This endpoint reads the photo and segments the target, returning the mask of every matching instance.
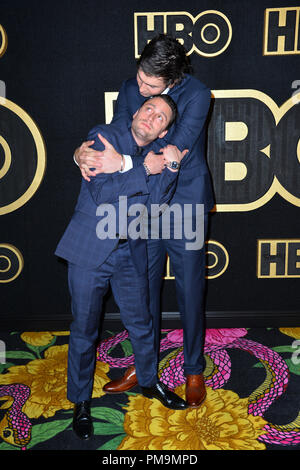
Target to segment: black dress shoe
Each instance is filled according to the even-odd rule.
[[[90,413],[90,401],[83,401],[74,405],[74,409],[73,422],[73,429],[77,436],[81,439],[86,440],[90,438],[93,432],[92,419]]]
[[[173,392],[169,391],[167,387],[161,382],[156,382],[158,383],[151,387],[141,387],[143,395],[148,398],[155,398],[159,400],[164,406],[171,409],[180,410],[186,409],[188,406],[186,402]]]

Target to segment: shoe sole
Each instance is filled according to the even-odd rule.
[[[131,386],[131,387],[121,391],[117,391],[111,390],[113,391],[107,390],[106,391],[103,387],[103,391],[108,394],[119,394],[127,392],[131,390],[137,386],[138,385],[135,385]]]
[[[86,441],[90,439],[91,439],[91,438],[93,435],[93,430],[92,430],[90,435],[86,436],[81,436],[77,433],[73,427],[72,426],[73,431],[77,438],[81,439],[80,440]]]

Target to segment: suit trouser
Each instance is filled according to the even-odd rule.
[[[204,331],[204,308],[205,288],[206,284],[205,277],[205,245],[199,250],[186,250],[185,240],[181,239],[162,239],[154,240],[150,239],[147,241],[148,257],[148,270],[150,297],[150,311],[153,318],[153,323],[155,334],[155,346],[157,354],[159,354],[161,323],[161,310],[160,295],[167,253],[169,256],[175,278],[177,301],[183,330],[184,352],[184,370],[185,374],[198,374],[202,373],[205,367],[205,360],[203,352],[205,332]],[[204,234],[206,238],[208,214],[205,215]]]
[[[86,269],[70,263],[68,271],[69,287],[72,299],[72,309],[73,321],[70,328],[68,363],[68,380],[67,395],[69,400],[75,403],[90,399],[92,395],[94,370],[95,366],[96,350],[103,297],[107,292],[110,283],[116,301],[120,310],[121,320],[128,331],[134,354],[138,381],[141,386],[153,386],[157,381],[157,368],[156,355],[154,349],[154,336],[152,320],[149,310],[149,296],[147,274],[138,274],[133,264],[128,242],[120,245],[112,252],[108,258],[100,267],[93,269]]]

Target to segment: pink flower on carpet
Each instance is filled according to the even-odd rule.
[[[224,346],[235,341],[235,339],[245,336],[247,334],[247,330],[244,328],[232,328],[228,329],[227,328],[223,329],[208,329],[206,330],[205,341],[206,344],[211,344],[224,345]]]
[[[176,329],[167,334],[167,339],[172,342],[175,343],[182,343],[183,341],[183,330],[181,329]]]
[[[205,337],[205,344],[209,344],[226,345],[233,342],[236,339],[244,336],[247,334],[247,330],[244,328],[233,328],[229,329],[225,328],[226,329],[207,329]],[[183,343],[183,329],[176,329],[167,334],[167,339],[174,343]]]

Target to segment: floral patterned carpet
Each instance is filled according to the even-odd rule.
[[[88,441],[80,441],[72,431],[72,405],[66,398],[68,332],[14,332],[1,334],[1,344],[5,354],[0,357],[0,450],[142,450],[186,451],[205,450],[300,450],[300,328],[240,328],[236,329],[207,329],[205,344],[206,369],[204,373],[208,396],[201,408],[176,411],[167,409],[156,400],[151,400],[142,396],[138,387],[127,393],[116,395],[105,395],[102,386],[112,378],[119,377],[123,371],[120,367],[126,367],[133,363],[132,349],[126,331],[116,332],[107,331],[103,333],[104,339],[98,345],[92,406],[92,413],[94,420],[94,437]],[[185,387],[183,371],[182,330],[163,330],[161,343],[160,380],[184,398]]]

